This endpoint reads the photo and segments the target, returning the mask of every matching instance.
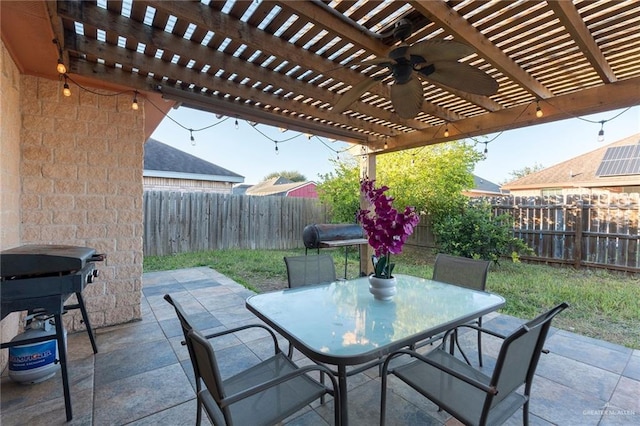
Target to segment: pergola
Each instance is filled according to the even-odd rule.
[[[640,102],[640,1],[577,0],[571,1],[342,1],[122,1],[100,0],[96,1],[2,2],[2,36],[26,74],[57,78],[56,61],[61,60],[71,81],[88,87],[130,91],[142,101],[145,97],[165,109],[145,108],[145,126],[148,137],[173,103],[156,102],[162,97],[188,107],[363,145],[372,153],[406,149],[635,105]],[[395,113],[389,97],[390,77],[375,85],[341,114],[331,109],[344,92],[381,69],[357,65],[360,61],[383,55],[400,42],[388,33],[401,17],[413,22],[413,32],[406,40],[407,44],[428,39],[452,39],[469,45],[477,52],[461,60],[491,76],[500,84],[496,95],[489,96],[474,95],[423,80],[424,102],[416,117],[404,120]],[[539,106],[543,117],[535,115]]]

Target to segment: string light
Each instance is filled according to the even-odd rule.
[[[600,142],[604,142],[605,138],[604,135],[604,131],[603,127],[606,120],[602,120],[601,122],[600,120],[601,127],[598,133],[597,141]]]
[[[190,137],[191,145],[194,146],[196,145],[194,136],[193,135],[193,129],[189,129],[190,135]]]
[[[387,149],[388,147],[387,139],[386,141],[385,139],[384,145],[384,149]]]
[[[57,61],[57,72],[60,74],[66,74],[67,70],[67,69],[62,60],[62,59],[59,58]]]
[[[278,141],[276,141],[274,142],[275,146],[275,152],[277,156],[279,153],[278,145]]]
[[[66,97],[70,97],[71,95],[71,91],[68,83],[68,79],[65,73],[64,78],[64,82],[65,80],[63,87],[63,95]]]
[[[52,41],[57,47],[59,57],[58,57],[56,69],[59,74],[63,75],[67,73],[67,69],[62,59],[62,50],[60,45],[59,44],[57,39],[53,39]]]
[[[449,137],[449,133],[448,124],[449,123],[445,124],[444,137]]]
[[[543,112],[539,104],[539,101],[536,101],[536,111],[535,113],[537,118],[541,118],[543,116]]]
[[[239,128],[239,123],[237,117],[235,120],[235,129],[238,130]]]
[[[132,102],[131,108],[135,111],[136,111],[140,108],[139,107],[137,99],[137,96],[138,92],[136,91],[134,91],[134,96]]]

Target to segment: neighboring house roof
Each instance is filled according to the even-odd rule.
[[[244,177],[231,171],[192,155],[150,138],[144,145],[144,165],[143,176],[216,181],[230,182],[239,183],[244,182]]]
[[[499,185],[489,181],[474,174],[474,187],[465,192],[480,195],[504,195]]]
[[[598,175],[597,171],[602,162],[608,149],[614,147],[630,146],[635,151],[635,145],[640,144],[640,133],[639,133],[560,163],[503,185],[502,189],[514,190],[546,188],[587,187],[585,188],[623,186],[634,186],[640,183],[640,173],[611,176]]]
[[[239,185],[235,185],[232,190],[232,193],[236,195],[243,195],[246,193],[247,189],[251,187],[253,185],[249,184],[237,184]]]
[[[286,195],[293,190],[310,185],[316,186],[315,182],[311,181],[299,182],[293,182],[290,180],[283,177],[275,177],[259,183],[247,189],[245,194],[250,195],[262,196],[271,195]]]

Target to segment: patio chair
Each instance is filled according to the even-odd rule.
[[[206,337],[193,328],[187,338],[194,351],[194,360],[197,365],[206,388],[198,392],[198,404],[203,406],[209,418],[214,425],[271,425],[276,424],[327,393],[334,396],[334,423],[340,425],[340,413],[339,390],[336,379],[326,367],[319,365],[299,367],[289,358],[277,349],[274,356],[223,381],[218,366],[214,349]],[[308,375],[312,371],[318,371],[328,373],[332,383],[331,390]]]
[[[493,372],[490,376],[485,374],[447,352],[445,339],[439,347],[425,355],[406,349],[391,353],[383,364],[380,425],[384,425],[386,413],[386,396],[388,375],[393,374],[466,425],[500,425],[508,419],[521,407],[523,408],[523,424],[528,426],[528,407],[532,382],[539,359],[545,341],[553,318],[568,307],[568,303],[562,303],[521,326],[506,337],[499,334],[470,324],[464,326],[477,329],[485,333],[504,339]],[[410,356],[413,360],[390,370],[389,364],[393,359],[403,355]]]
[[[280,350],[274,332],[262,324],[250,324],[225,330],[221,332],[204,335],[191,326],[187,316],[180,304],[166,293],[164,299],[173,306],[180,321],[185,338],[183,344],[187,346],[195,377],[197,398],[197,410],[196,425],[201,425],[201,413],[203,406],[209,418],[214,425],[269,425],[277,423],[317,399],[327,394],[334,396],[335,425],[339,425],[340,413],[339,390],[336,379],[326,367],[317,365],[299,367]],[[216,358],[214,348],[207,340],[253,328],[262,328],[272,336],[275,355],[233,376],[223,380]],[[306,374],[314,371],[329,374],[332,385],[331,390]]]
[[[439,253],[436,257],[432,279],[438,281],[456,285],[472,289],[485,291],[486,283],[490,261],[479,260]],[[478,330],[477,337],[477,346],[479,366],[483,367],[482,354],[482,344],[481,339],[482,333]],[[450,350],[453,354],[454,345],[460,346],[458,340],[458,331],[455,330],[452,336]],[[482,316],[472,322],[482,328]],[[423,343],[420,346],[439,339],[442,335]],[[464,352],[460,349],[463,356],[469,364],[469,361]]]
[[[285,256],[284,259],[286,265],[289,289],[308,285],[314,285],[336,281],[336,274],[335,265],[331,256],[326,255]]]

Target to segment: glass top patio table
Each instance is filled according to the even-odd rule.
[[[364,277],[321,285],[282,290],[249,296],[246,301],[247,308],[286,338],[300,351],[314,361],[337,366],[343,411],[343,424],[347,424],[346,385],[346,366],[363,364],[380,358],[389,353],[450,329],[498,309],[504,305],[505,299],[498,295],[407,275],[397,275],[397,293],[391,301],[376,300],[369,291],[368,277]]]

